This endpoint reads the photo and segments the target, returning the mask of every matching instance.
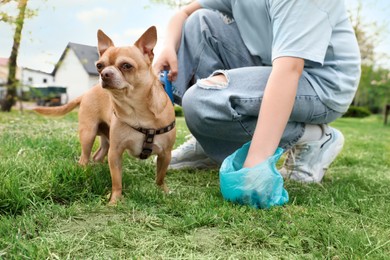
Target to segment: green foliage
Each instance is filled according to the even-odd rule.
[[[13,17],[8,14],[4,12],[0,12],[0,21],[8,23],[13,23],[15,22],[14,17]]]
[[[381,68],[377,68],[377,69],[372,66],[362,65],[362,73],[359,86],[358,91],[355,96],[353,103],[354,106],[359,106],[366,107],[373,113],[381,113],[383,108],[385,104],[390,103],[390,71],[386,69]]]
[[[150,0],[151,3],[156,4],[163,4],[167,5],[171,7],[179,7],[179,8],[192,2],[194,0]]]
[[[175,112],[176,117],[180,117],[184,116],[183,111],[181,106],[174,105],[176,106],[174,106]]]
[[[377,64],[388,59],[388,54],[378,52],[377,47],[380,42],[383,35],[388,33],[388,26],[385,24],[381,25],[375,22],[367,22],[363,16],[363,5],[366,9],[368,7],[367,3],[359,0],[356,10],[349,10],[350,14],[350,18],[357,38],[360,50],[362,62],[362,72],[359,87],[352,105],[366,107],[373,113],[380,113],[385,103],[390,103],[390,71],[386,69],[377,66]]]
[[[343,151],[330,168],[321,184],[305,185],[287,180],[285,184],[290,196],[290,201],[285,207],[276,207],[269,210],[258,210],[224,201],[219,190],[218,170],[191,170],[169,171],[166,180],[173,194],[165,195],[154,185],[155,167],[150,160],[142,161],[131,158],[125,154],[123,162],[123,174],[124,200],[115,207],[106,206],[111,184],[108,163],[90,165],[84,168],[77,165],[80,149],[77,131],[77,113],[73,112],[62,118],[45,118],[27,111],[23,114],[12,111],[0,116],[0,258],[11,259],[66,259],[299,259],[387,259],[390,252],[390,209],[389,205],[390,131],[384,126],[380,117],[372,116],[363,119],[351,118],[342,118],[332,124],[344,133],[346,141]],[[177,118],[177,145],[183,142],[188,132],[183,118]]]
[[[16,17],[12,14],[10,14],[9,9],[8,9],[11,4],[15,4],[15,8],[23,1],[17,0],[1,0],[0,3],[0,22],[4,22],[9,24],[14,25],[18,22]],[[32,18],[38,14],[37,10],[28,8],[25,11],[25,18]],[[48,0],[41,0],[43,4],[44,3]],[[4,11],[5,7],[7,7],[6,11]]]
[[[17,17],[15,21],[13,21],[16,27],[14,33],[13,40],[13,44],[11,52],[9,59],[8,67],[7,84],[7,90],[6,97],[0,101],[1,105],[1,110],[9,113],[16,99],[16,88],[18,80],[16,79],[17,63],[17,59],[20,45],[21,41],[22,31],[26,15],[26,11],[28,2],[28,0],[19,0],[17,5],[18,13]],[[1,15],[1,19],[7,19],[6,16]],[[7,3],[8,1],[4,1]]]
[[[371,115],[371,113],[369,109],[363,107],[351,106],[350,106],[348,110],[343,116],[343,117],[347,117],[362,118],[367,117]]]

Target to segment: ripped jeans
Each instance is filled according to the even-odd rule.
[[[190,131],[195,137],[209,157],[218,162],[222,161],[245,143],[251,140],[254,132],[264,92],[272,67],[263,65],[260,57],[251,55],[242,40],[235,21],[212,10],[201,9],[191,15],[185,23],[178,55],[179,71],[177,80],[172,83],[175,103],[182,105],[187,125]],[[304,133],[306,123],[311,124],[322,124],[331,122],[340,117],[341,113],[331,110],[322,103],[306,78],[308,74],[304,72],[300,79],[295,102],[291,115],[280,142],[279,146],[285,149],[291,149]],[[204,79],[217,74],[224,74],[228,83],[211,84]]]

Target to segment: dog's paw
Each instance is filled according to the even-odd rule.
[[[116,206],[118,202],[121,202],[119,201],[123,200],[123,196],[121,194],[117,194],[113,193],[115,194],[109,194],[107,195],[107,199],[109,199],[108,205],[111,206]]]
[[[168,187],[165,183],[161,184],[157,186],[165,193],[163,194],[169,194],[170,192],[169,188]]]

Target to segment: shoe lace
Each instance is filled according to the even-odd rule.
[[[301,145],[296,145],[292,148],[287,151],[287,157],[285,162],[285,166],[290,169],[292,169],[297,166],[297,162],[299,163],[301,160],[310,149],[310,146],[306,144],[299,144]]]

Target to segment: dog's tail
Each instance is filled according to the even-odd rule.
[[[40,114],[48,116],[62,116],[68,113],[80,105],[82,98],[82,96],[80,96],[75,99],[72,100],[68,103],[64,105],[55,107],[48,107],[40,106],[33,108],[33,110]]]

